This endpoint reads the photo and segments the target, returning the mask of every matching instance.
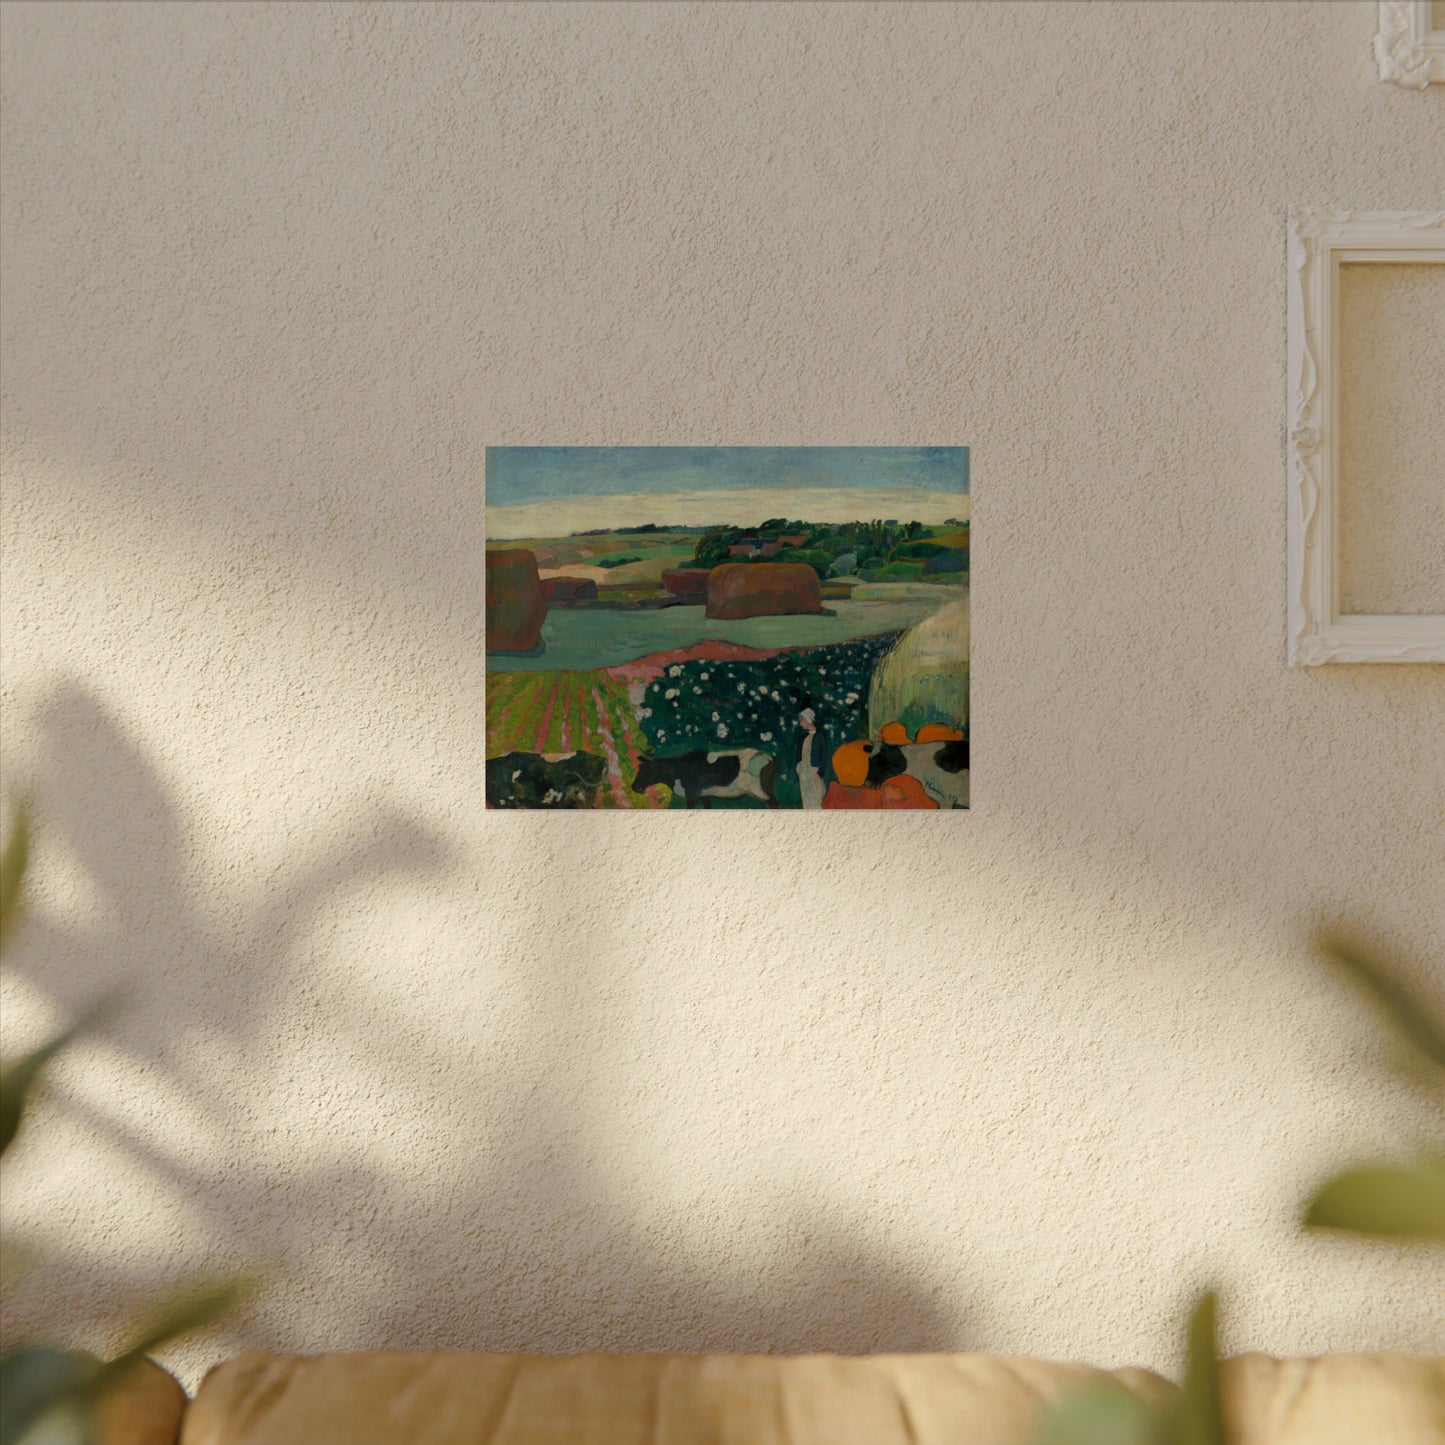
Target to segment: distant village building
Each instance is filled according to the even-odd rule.
[[[772,558],[781,550],[800,547],[807,541],[807,533],[803,534],[781,536],[774,538],[746,537],[729,546],[729,557],[751,557]]]
[[[750,550],[745,555],[771,559],[783,550],[801,547],[807,540],[807,533],[797,535],[785,535],[763,539],[745,539],[744,544],[750,546]]]

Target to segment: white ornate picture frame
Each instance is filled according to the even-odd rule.
[[[1445,212],[1343,212],[1297,207],[1290,212],[1287,369],[1289,381],[1288,488],[1288,661],[1293,665],[1351,662],[1445,662],[1445,615],[1342,615],[1339,610],[1340,508],[1339,481],[1339,293],[1341,265],[1374,262],[1439,264],[1445,261]]]
[[[1374,43],[1374,51],[1382,81],[1422,90],[1432,83],[1445,83],[1445,29],[1436,24],[1435,0],[1380,0],[1378,28]]]

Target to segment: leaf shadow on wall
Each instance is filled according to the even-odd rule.
[[[111,1320],[189,1273],[259,1270],[265,1287],[245,1313],[171,1354],[187,1373],[232,1349],[453,1348],[529,1351],[858,1352],[960,1349],[974,1321],[856,1207],[799,1198],[768,1225],[699,1255],[708,1225],[665,1206],[640,1220],[608,1167],[608,1096],[601,1080],[582,1097],[547,1088],[585,1019],[585,988],[531,987],[533,1089],[475,1056],[477,1103],[451,1135],[457,1155],[423,1183],[424,1171],[385,1166],[391,1132],[448,1104],[435,1085],[459,1067],[436,1034],[351,991],[307,975],[308,932],[354,889],[440,877],[453,860],[445,839],[405,815],[381,806],[341,849],[298,848],[299,858],[202,902],[187,874],[188,828],[157,767],[93,693],[72,680],[41,706],[36,778],[42,856],[83,876],[95,906],[76,919],[34,903],[8,965],[62,1017],[118,985],[125,1005],[86,1047],[109,1055],[63,1065],[17,1152],[16,1173],[47,1168],[46,1137],[59,1125],[95,1159],[115,1161],[105,1197],[152,1195],[189,1220],[181,1240],[165,1252],[126,1238],[96,1194],[72,1193],[44,1219],[14,1218],[64,1238],[69,1246],[9,1292],[6,1327],[14,1338],[56,1322]],[[373,1108],[378,1148],[297,1152],[285,1119],[366,1110]],[[339,1074],[303,1066],[326,1052],[355,1067]],[[79,1343],[103,1349],[115,1341],[102,1327]],[[606,956],[579,938],[576,957]],[[382,1067],[377,1030],[393,1037]]]

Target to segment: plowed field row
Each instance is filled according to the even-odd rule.
[[[631,791],[639,750],[643,746],[625,684],[603,672],[517,672],[489,674],[486,710],[486,752],[490,758],[510,752],[561,753],[579,749],[603,757],[608,769],[598,801],[601,808],[667,807],[667,790],[659,787],[640,795]]]

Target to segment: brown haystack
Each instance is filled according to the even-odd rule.
[[[805,563],[724,563],[711,570],[708,588],[706,614],[709,619],[736,620],[759,616],[821,613],[822,609],[821,590],[816,572]]]

